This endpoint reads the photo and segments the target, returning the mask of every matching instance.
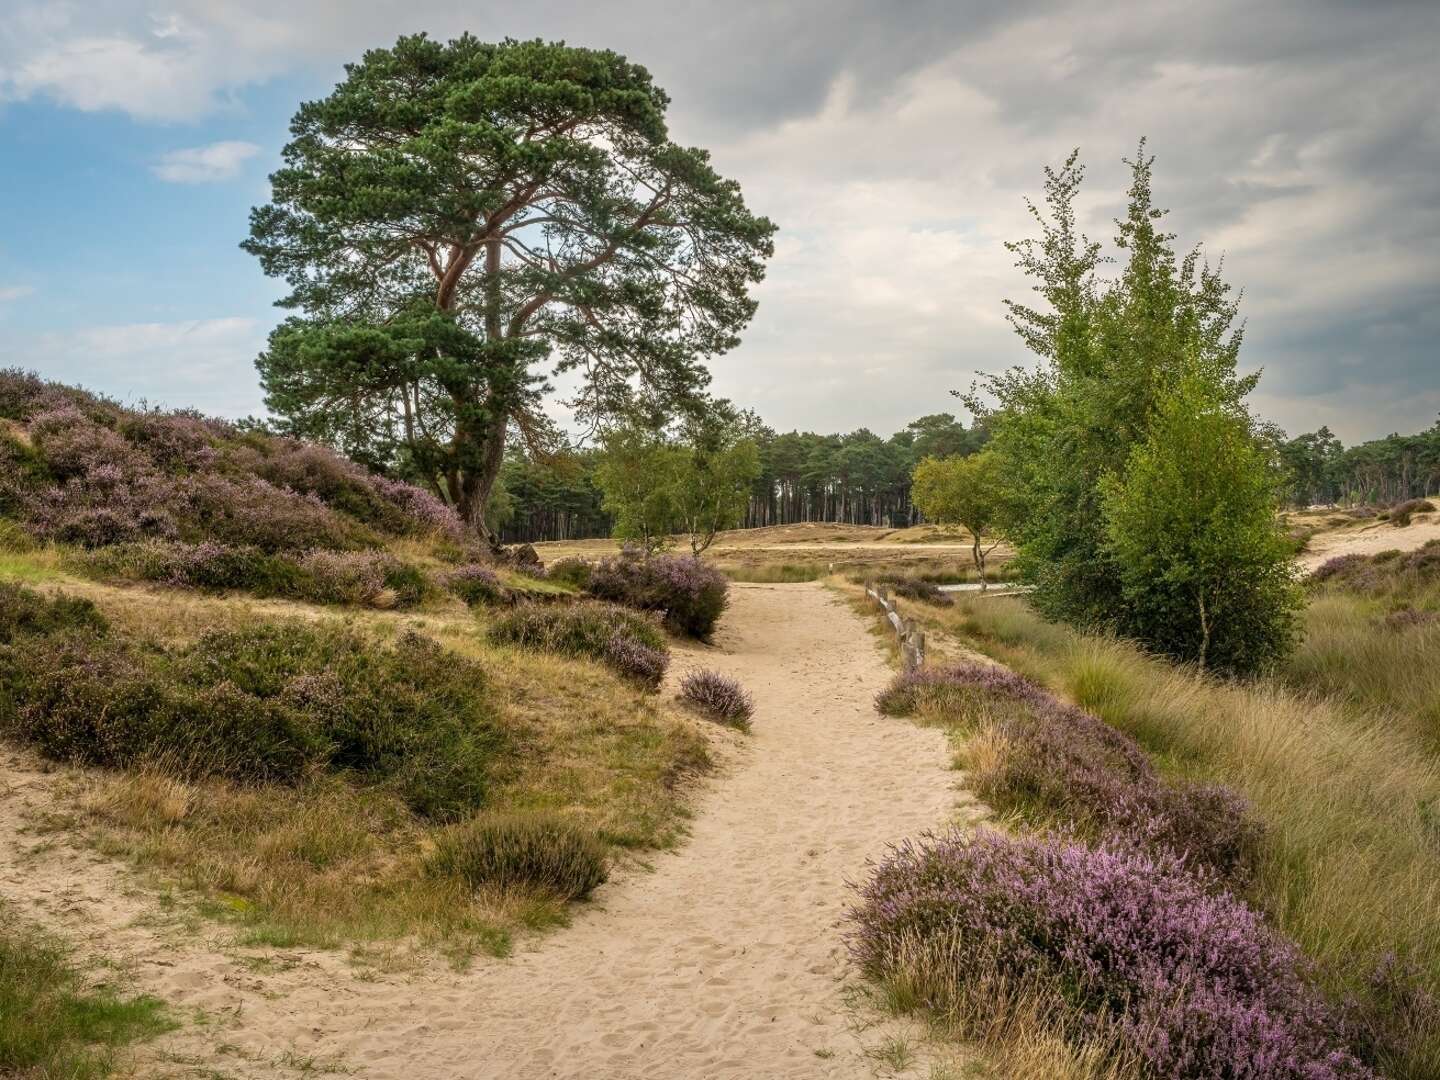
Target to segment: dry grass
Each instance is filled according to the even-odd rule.
[[[1372,714],[1363,721],[1336,699],[1295,691],[1276,682],[1223,683],[1143,655],[1128,644],[1087,636],[1044,622],[1016,598],[961,599],[954,608],[938,610],[911,604],[907,613],[972,642],[987,654],[1066,695],[1140,741],[1171,775],[1220,780],[1246,794],[1269,830],[1251,891],[1255,901],[1320,964],[1322,974],[1335,992],[1360,991],[1379,958],[1391,951],[1413,966],[1432,994],[1440,991],[1440,768],[1393,719]],[[1389,1063],[1397,1076],[1433,1076],[1440,1057],[1440,1030],[1418,1035],[1410,1060]]]
[[[405,939],[464,957],[477,950],[504,953],[515,929],[549,926],[565,920],[564,906],[551,897],[521,889],[473,891],[423,871],[437,831],[414,817],[395,796],[331,776],[295,788],[250,788],[218,782],[185,783],[154,773],[72,772],[72,796],[45,824],[142,868],[156,885],[192,890],[206,912],[238,923],[245,942],[323,947]],[[172,590],[115,587],[57,577],[67,591],[94,599],[115,627],[180,643],[208,629],[278,617],[337,620],[380,641],[412,628],[484,664],[500,720],[515,751],[499,762],[492,776],[486,808],[497,811],[551,810],[597,836],[620,854],[671,847],[683,837],[688,813],[686,779],[710,764],[704,727],[594,663],[489,645],[480,622],[459,603],[421,614],[323,609],[287,602],[225,599]]]

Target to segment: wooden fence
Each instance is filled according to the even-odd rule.
[[[886,587],[867,582],[866,594],[875,601],[884,612],[896,634],[903,668],[906,672],[913,671],[923,666],[925,651],[925,634],[913,621],[905,619],[899,612]]]

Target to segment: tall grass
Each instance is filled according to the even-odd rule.
[[[1082,634],[1045,622],[1014,598],[961,599],[952,610],[912,608],[924,620],[967,637],[984,652],[1058,690],[1138,740],[1172,776],[1223,781],[1245,795],[1268,830],[1248,894],[1316,963],[1331,992],[1377,1003],[1372,976],[1393,954],[1425,991],[1440,993],[1440,768],[1406,733],[1385,722],[1361,722],[1338,701],[1269,681],[1227,684],[1144,655],[1129,644]],[[1421,1012],[1382,1065],[1395,1077],[1440,1077],[1440,1016]]]

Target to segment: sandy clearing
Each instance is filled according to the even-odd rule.
[[[0,890],[102,954],[124,956],[145,987],[186,1011],[201,1008],[211,1023],[187,1027],[158,1046],[168,1075],[270,1077],[329,1063],[378,1080],[572,1077],[599,1080],[711,1078],[868,1077],[883,1071],[866,1052],[891,1026],[865,1027],[844,989],[849,972],[841,938],[850,880],[888,843],[977,811],[957,785],[943,733],[879,717],[871,699],[891,674],[863,620],[819,584],[738,586],[714,647],[684,650],[674,675],[699,664],[739,676],[757,699],[753,735],[699,798],[691,840],[675,854],[657,856],[655,872],[634,874],[605,886],[568,929],[539,939],[510,961],[480,961],[462,975],[436,963],[415,974],[361,972],[330,953],[270,953],[259,970],[224,945],[225,931],[209,924],[187,934],[159,919],[155,899],[126,886],[126,876],[99,856],[43,846],[32,854],[23,833],[24,803],[45,801],[46,780],[12,756],[0,764]]]
[[[1434,539],[1440,539],[1440,519],[1414,520],[1409,526],[1397,527],[1388,523],[1380,523],[1362,530],[1319,534],[1312,539],[1311,546],[1298,557],[1297,561],[1304,572],[1313,570],[1331,558],[1348,554],[1372,555],[1387,550],[1398,549],[1404,551],[1413,550]]]

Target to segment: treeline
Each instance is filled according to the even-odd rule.
[[[927,456],[943,457],[970,454],[986,443],[984,428],[968,428],[950,413],[921,417],[887,439],[863,428],[847,434],[779,433],[764,427],[756,436],[761,468],[743,517],[743,528],[810,522],[823,522],[901,527],[918,519],[909,494],[914,465]],[[607,537],[614,523],[602,507],[602,496],[595,479],[596,451],[573,452],[542,461],[517,450],[506,459],[492,509],[506,543]]]
[[[1365,504],[1384,505],[1440,494],[1440,419],[1425,432],[1411,435],[1393,434],[1346,448],[1326,426],[1282,443],[1279,451],[1289,477],[1287,500],[1296,507],[1318,504]]]

